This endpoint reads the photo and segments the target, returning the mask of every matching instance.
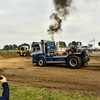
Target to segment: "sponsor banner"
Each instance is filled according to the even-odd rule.
[[[93,51],[93,54],[100,54],[100,51]]]

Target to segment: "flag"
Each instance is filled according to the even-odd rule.
[[[88,42],[91,43],[95,43],[95,38],[90,41]]]
[[[78,42],[78,46],[76,47],[81,48],[81,44],[82,43]]]

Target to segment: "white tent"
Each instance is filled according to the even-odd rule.
[[[87,43],[83,43],[82,47],[83,46],[88,46],[88,44]]]
[[[92,49],[96,49],[94,48],[100,49],[100,45],[99,47],[98,43],[96,43],[90,48]]]

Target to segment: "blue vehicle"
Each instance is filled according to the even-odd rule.
[[[83,52],[81,53],[75,53],[63,55],[56,55],[55,50],[56,50],[55,43],[54,41],[49,41],[41,40],[41,42],[33,42],[32,45],[32,52],[31,54],[32,58],[32,62],[41,67],[42,67],[48,64],[66,64],[66,66],[68,66],[70,68],[75,69],[80,67],[86,64],[89,60],[89,58],[87,54]]]

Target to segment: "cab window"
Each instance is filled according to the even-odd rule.
[[[40,50],[39,44],[33,46],[33,51],[37,51]]]
[[[22,46],[21,50],[24,51],[24,48]]]

